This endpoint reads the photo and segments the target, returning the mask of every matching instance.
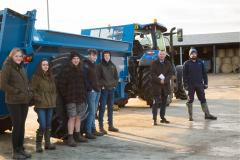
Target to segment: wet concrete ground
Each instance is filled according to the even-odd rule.
[[[81,144],[75,148],[71,148],[64,145],[60,140],[54,139],[58,149],[54,151],[47,151],[41,154],[34,152],[35,142],[35,131],[38,126],[36,122],[36,115],[31,109],[29,113],[26,125],[26,147],[33,155],[33,159],[68,159],[72,160],[79,159],[87,160],[100,159],[129,159],[133,160],[146,159],[193,160],[231,160],[240,160],[240,80],[237,75],[210,75],[209,88],[206,93],[211,113],[218,117],[218,121],[205,120],[198,101],[194,101],[194,122],[188,121],[187,112],[185,105],[185,101],[175,100],[167,110],[166,118],[172,123],[168,124],[160,124],[157,126],[152,126],[151,114],[151,110],[146,106],[144,102],[137,99],[131,99],[126,108],[121,109],[120,111],[114,112],[114,118],[116,126],[120,129],[120,133],[111,133],[106,136],[91,141],[85,144]],[[11,159],[10,132],[4,135],[0,135],[0,159]]]

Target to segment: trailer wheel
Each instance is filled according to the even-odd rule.
[[[181,65],[177,65],[176,68],[177,75],[176,80],[176,89],[175,87],[174,92],[176,99],[186,100],[187,99],[187,95],[183,87],[183,79],[182,81],[183,77],[183,66]]]
[[[147,105],[150,105],[150,107],[152,106],[153,102],[152,90],[151,77],[150,67],[144,67],[139,70],[139,76],[140,80],[139,89],[140,87],[139,97],[147,102]]]

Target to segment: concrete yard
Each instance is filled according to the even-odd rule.
[[[138,99],[131,99],[125,108],[123,108],[119,111],[114,112],[114,116],[115,126],[120,129],[120,133],[110,133],[106,136],[93,140],[88,143],[82,144],[75,148],[71,148],[63,144],[60,140],[53,139],[57,146],[57,150],[44,152],[41,154],[35,152],[35,132],[38,125],[36,121],[36,114],[31,108],[28,115],[26,126],[26,141],[25,146],[33,155],[33,159],[55,159],[62,160],[66,159],[71,160],[79,159],[84,160],[95,160],[93,159],[104,160],[109,159],[120,160],[124,159],[129,160],[149,159],[189,160],[240,160],[240,77],[236,74],[225,74],[213,75],[209,74],[209,89],[206,90],[206,95],[211,113],[218,117],[218,121],[213,121],[205,120],[198,101],[194,101],[194,122],[188,121],[187,109],[185,106],[185,101],[174,99],[170,107],[167,108],[166,118],[172,123],[168,124],[160,124],[157,126],[152,126],[152,118],[150,108],[146,106],[145,102]],[[0,136],[0,159],[11,159],[11,134],[9,132]]]

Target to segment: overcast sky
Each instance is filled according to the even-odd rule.
[[[50,18],[50,29],[58,31],[74,33],[79,34],[81,29],[86,28],[101,27],[109,25],[118,25],[136,23],[144,24],[145,23],[152,23],[155,17],[158,21],[158,22],[163,24],[169,29],[172,27],[183,28],[185,34],[211,33],[226,32],[240,31],[240,0],[116,0],[49,0]],[[21,13],[26,13],[26,11],[36,9],[37,11],[37,20],[35,25],[37,29],[47,29],[47,6],[46,4],[47,0],[0,0],[0,9],[9,8]]]

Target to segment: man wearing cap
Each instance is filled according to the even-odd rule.
[[[189,51],[189,54],[190,60],[186,61],[183,66],[183,77],[184,87],[188,92],[188,100],[186,104],[188,109],[189,117],[189,121],[193,121],[192,112],[192,110],[194,98],[195,91],[196,93],[198,98],[201,103],[201,107],[203,111],[205,114],[205,119],[215,120],[218,118],[210,114],[206,100],[205,95],[204,89],[207,89],[208,87],[208,79],[206,71],[202,61],[198,60],[197,55],[198,53],[196,49],[195,48],[191,48]]]
[[[170,123],[165,117],[166,108],[166,104],[168,96],[170,92],[170,80],[173,74],[173,71],[171,63],[167,60],[165,59],[166,55],[166,52],[164,51],[159,51],[158,55],[158,59],[151,64],[151,68],[152,86],[152,91],[154,99],[152,108],[153,120],[153,125],[157,125],[157,118],[158,108],[160,108],[160,113],[161,123]]]

